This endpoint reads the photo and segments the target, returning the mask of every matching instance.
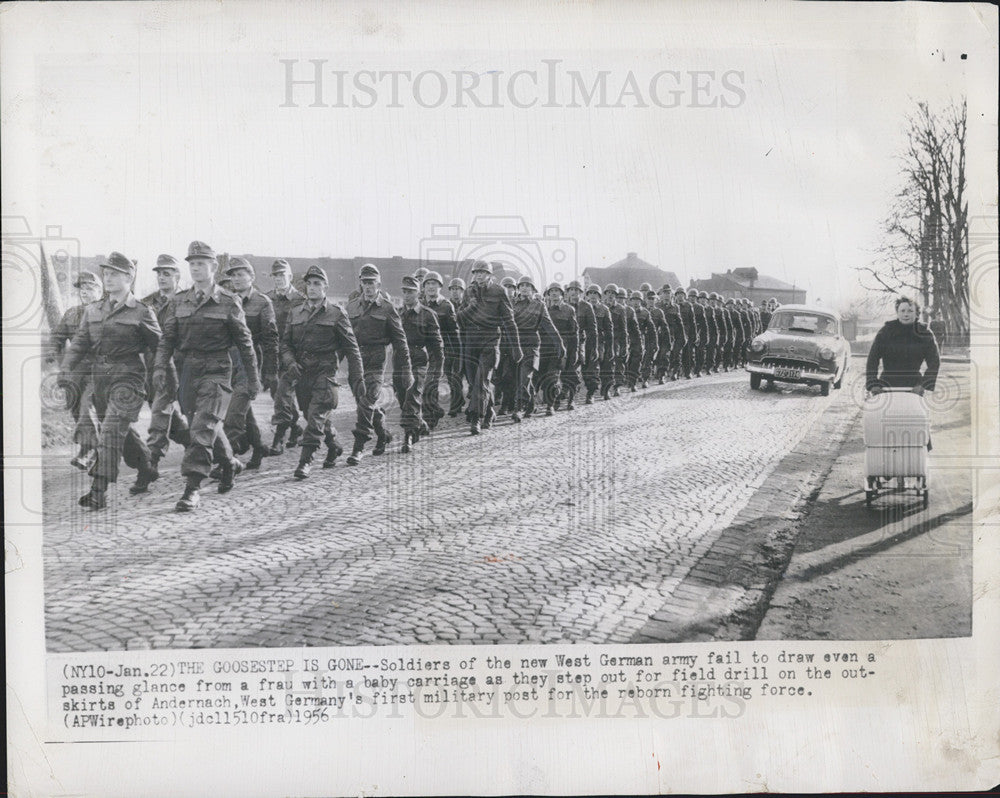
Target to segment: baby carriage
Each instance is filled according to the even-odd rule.
[[[913,491],[922,498],[924,508],[928,508],[927,462],[930,427],[927,411],[922,397],[906,388],[886,388],[883,393],[869,396],[864,405],[863,425],[865,448],[865,494],[867,507],[882,493]],[[890,487],[893,478],[897,483],[895,488]]]

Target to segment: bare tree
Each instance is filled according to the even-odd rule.
[[[969,330],[969,282],[968,209],[966,178],[966,144],[967,106],[964,98],[959,106],[952,105],[941,114],[934,114],[926,103],[918,103],[917,111],[907,118],[907,147],[900,157],[903,182],[885,223],[885,235],[873,263],[859,269],[862,286],[883,293],[907,292],[918,296],[923,307],[931,309],[950,337],[965,337]]]

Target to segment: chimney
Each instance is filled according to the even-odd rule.
[[[637,252],[627,252],[627,261],[629,265],[634,264],[637,260]]]

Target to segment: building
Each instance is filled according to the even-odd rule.
[[[643,283],[649,283],[656,290],[668,284],[673,288],[680,286],[680,281],[675,273],[666,271],[639,258],[635,252],[629,252],[625,258],[607,267],[589,267],[583,270],[584,285],[596,283],[602,286],[612,283],[630,290],[635,290]]]
[[[725,298],[748,298],[758,305],[763,300],[774,298],[781,304],[806,304],[806,291],[772,277],[760,274],[755,267],[730,269],[725,273],[713,273],[709,279],[692,280],[689,287],[710,292],[717,292]]]

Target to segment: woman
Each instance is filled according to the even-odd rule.
[[[904,296],[895,301],[896,319],[886,322],[875,338],[868,356],[866,371],[866,389],[873,394],[881,393],[885,388],[909,388],[915,393],[922,396],[925,390],[934,391],[940,361],[938,347],[934,336],[927,325],[917,321],[919,307],[914,301]],[[920,367],[924,364],[926,368],[922,375]],[[878,373],[880,361],[882,366],[882,373]]]

